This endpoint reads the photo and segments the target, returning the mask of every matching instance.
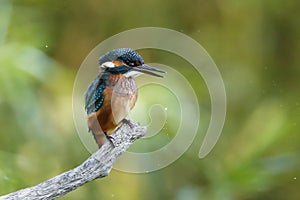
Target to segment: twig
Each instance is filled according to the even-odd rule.
[[[110,172],[113,164],[123,152],[127,150],[132,143],[137,139],[145,135],[146,133],[146,128],[140,126],[136,123],[131,122],[130,125],[124,124],[112,135],[114,139],[114,143],[115,147],[107,140],[102,147],[96,152],[90,156],[87,160],[77,167],[75,168],[43,182],[37,185],[14,192],[1,197],[0,196],[0,200],[25,200],[54,199],[60,197],[69,192],[72,191],[90,181],[107,176]]]

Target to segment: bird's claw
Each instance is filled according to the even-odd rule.
[[[115,146],[113,141],[115,139],[111,136],[107,135],[107,134],[105,131],[104,134],[106,138],[111,144],[114,148]]]
[[[129,120],[128,119],[124,119],[121,121],[125,124],[127,124],[132,130],[134,128],[134,124]]]

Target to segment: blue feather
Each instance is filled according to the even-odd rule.
[[[107,82],[107,77],[106,73],[101,73],[89,86],[85,95],[85,108],[87,112],[87,114],[92,114],[90,113],[96,112],[100,109],[103,104],[105,97],[105,96],[103,93],[104,89],[106,88]]]

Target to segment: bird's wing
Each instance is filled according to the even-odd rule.
[[[103,92],[106,86],[106,84],[104,80],[100,77],[101,75],[95,79],[90,85],[87,90],[85,96],[85,107],[87,114],[90,114],[99,110],[102,105],[104,101],[105,96],[104,96]]]

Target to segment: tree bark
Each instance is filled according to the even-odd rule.
[[[133,142],[146,134],[146,128],[140,126],[136,123],[130,122],[130,125],[124,124],[113,134],[112,134],[114,146],[107,140],[99,150],[93,154],[85,161],[82,164],[75,168],[43,182],[37,185],[14,192],[0,197],[0,200],[25,200],[54,199],[62,196],[67,193],[72,191],[90,181],[107,176],[110,172],[113,164],[124,151],[126,151]]]

